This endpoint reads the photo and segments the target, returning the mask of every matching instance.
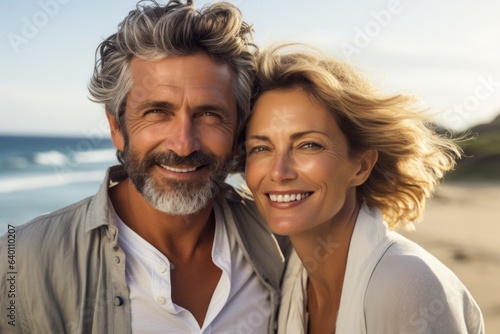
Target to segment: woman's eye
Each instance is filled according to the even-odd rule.
[[[256,146],[247,149],[247,155],[263,152],[267,150],[266,147],[262,146]]]
[[[312,142],[307,142],[300,145],[299,144],[299,148],[304,149],[321,149],[322,147],[322,145]]]

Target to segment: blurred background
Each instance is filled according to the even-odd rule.
[[[454,271],[468,287],[483,311],[488,332],[500,332],[500,182],[500,19],[500,3],[496,0],[444,0],[439,2],[428,0],[371,0],[335,1],[229,0],[241,9],[245,20],[253,25],[255,42],[262,48],[276,41],[301,42],[312,44],[355,66],[377,86],[388,93],[416,94],[422,106],[433,112],[440,132],[469,133],[476,139],[462,143],[467,158],[460,160],[455,171],[449,174],[429,203],[423,221],[417,224],[417,232],[402,232],[429,250]],[[0,2],[0,234],[6,233],[8,225],[19,225],[40,214],[52,211],[95,193],[107,166],[116,163],[103,108],[88,100],[87,85],[93,69],[96,46],[105,38],[116,31],[116,26],[137,2],[133,0],[96,1],[44,0],[20,2]],[[212,1],[195,1],[196,6],[200,7]]]

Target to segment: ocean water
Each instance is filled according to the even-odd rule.
[[[18,226],[25,223],[35,217],[58,209],[96,193],[105,173],[107,167],[117,163],[114,146],[108,138],[73,138],[51,137],[7,136],[0,136],[0,236],[5,233],[9,224]]]

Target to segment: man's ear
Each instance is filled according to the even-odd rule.
[[[115,116],[110,113],[106,111],[106,116],[108,120],[110,128],[110,132],[112,141],[117,150],[122,151],[124,150],[124,137],[117,120],[116,120]]]
[[[372,171],[374,166],[378,159],[378,151],[374,149],[370,149],[358,155],[355,159],[357,161],[356,165],[357,167],[357,171],[353,179],[352,186],[358,186],[362,184],[367,180],[370,175]]]

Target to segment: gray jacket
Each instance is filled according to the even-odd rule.
[[[109,168],[106,178],[96,195],[57,211],[37,218],[22,226],[12,229],[0,239],[0,292],[1,308],[0,333],[131,333],[131,314],[128,289],[125,276],[125,254],[117,243],[118,234],[117,225],[108,205],[108,189],[111,182],[118,182],[127,177],[121,165]],[[271,318],[269,324],[269,333],[274,332],[276,311],[279,301],[279,287],[284,265],[284,259],[275,239],[258,213],[253,202],[238,193],[228,185],[216,199],[223,209],[230,234],[234,235],[245,256],[270,294]]]

